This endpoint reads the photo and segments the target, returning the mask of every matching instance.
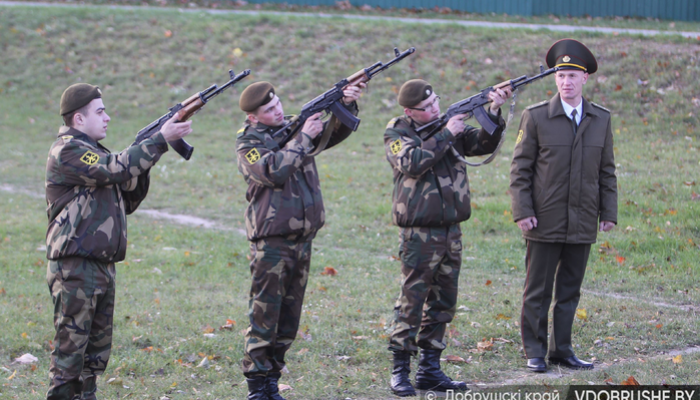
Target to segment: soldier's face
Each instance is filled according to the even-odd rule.
[[[103,139],[106,137],[107,126],[110,119],[105,110],[105,107],[101,98],[97,98],[92,100],[88,105],[86,114],[78,113],[74,118],[76,129],[84,133],[96,141]]]
[[[255,113],[249,115],[249,119],[254,123],[261,123],[268,126],[274,127],[283,125],[284,121],[284,111],[280,99],[275,95],[273,99],[268,103],[258,108]],[[251,115],[254,118],[250,118]]]
[[[437,119],[440,113],[440,108],[439,97],[433,92],[428,98],[422,101],[412,108],[405,108],[405,114],[419,124],[424,124]]]
[[[555,78],[559,94],[562,99],[569,104],[575,107],[580,103],[582,95],[583,85],[587,82],[588,74],[580,70],[561,70],[556,73]]]

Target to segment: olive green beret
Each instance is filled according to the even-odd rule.
[[[270,83],[265,81],[257,82],[250,85],[242,92],[239,101],[239,106],[241,110],[248,113],[253,112],[259,107],[268,103],[274,98],[275,94],[274,86]]]
[[[60,115],[65,115],[81,108],[90,103],[94,99],[101,98],[102,94],[99,87],[84,83],[78,83],[70,86],[62,93],[60,104]]]
[[[549,68],[556,67],[563,69],[568,69],[581,70],[593,75],[597,70],[597,63],[596,59],[589,49],[585,45],[578,41],[571,39],[563,39],[554,43],[549,50],[546,56],[546,61]]]
[[[409,108],[415,106],[429,97],[433,92],[432,86],[426,81],[419,79],[414,79],[408,81],[403,84],[399,91],[398,98],[398,102],[401,106]]]

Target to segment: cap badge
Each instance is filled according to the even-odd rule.
[[[272,99],[274,96],[273,92],[271,90],[269,93],[269,97]]]
[[[431,94],[431,90],[430,89],[426,89],[426,95],[430,96],[429,95]]]
[[[564,56],[562,60],[564,62],[569,62],[571,59],[568,55],[566,56]]]

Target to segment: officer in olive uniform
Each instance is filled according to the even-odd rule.
[[[419,366],[416,375],[416,388],[423,390],[467,390],[466,383],[451,380],[440,370],[440,355],[446,346],[444,339],[446,326],[453,318],[456,308],[462,247],[460,222],[467,220],[471,215],[470,196],[466,166],[462,157],[488,154],[496,150],[506,123],[500,116],[500,107],[510,95],[509,90],[497,89],[489,94],[491,119],[500,126],[491,136],[486,130],[464,125],[465,114],[454,116],[441,131],[426,140],[416,133],[417,128],[438,118],[440,113],[439,98],[427,81],[416,79],[404,83],[399,91],[398,102],[404,109],[404,115],[390,120],[384,135],[385,153],[394,173],[393,205],[392,209],[393,223],[400,227],[400,254],[402,278],[400,295],[396,303],[394,327],[390,339],[389,350],[393,352],[393,369],[390,389],[398,396],[414,396],[416,392],[409,379],[410,359],[421,348]]]
[[[65,125],[60,128],[57,139],[49,151],[46,169],[46,190],[47,212],[49,223],[46,238],[48,264],[47,280],[54,304],[54,324],[56,331],[49,369],[50,385],[46,397],[53,400],[96,399],[96,378],[103,373],[107,365],[111,350],[115,289],[115,263],[125,259],[127,240],[126,215],[132,213],[146,196],[149,184],[148,171],[168,149],[167,142],[182,138],[191,132],[191,122],[176,123],[176,117],[167,122],[159,133],[146,140],[119,153],[111,153],[98,142],[106,136],[107,125],[110,120],[102,100],[102,93],[97,86],[81,83],[66,88],[61,98],[60,109]]]
[[[312,152],[321,140],[320,134],[329,124],[332,133],[325,149],[335,146],[347,138],[353,131],[333,118],[324,123],[320,119],[320,113],[308,118],[299,133],[282,147],[278,146],[284,135],[272,135],[292,117],[285,117],[282,105],[271,83],[257,82],[247,87],[241,94],[239,106],[247,115],[245,126],[240,130],[237,140],[238,167],[248,185],[246,196],[249,204],[245,213],[247,234],[253,259],[250,266],[252,278],[248,313],[250,324],[246,332],[243,371],[247,379],[249,400],[283,400],[278,391],[278,381],[285,366],[285,355],[297,335],[303,300],[309,272],[312,240],[323,225],[325,217],[318,173]],[[348,110],[356,115],[358,111],[356,102],[366,84],[348,86],[343,91],[345,96],[342,101]]]
[[[560,68],[555,74],[558,93],[550,100],[531,106],[523,112],[511,166],[511,178],[510,189],[513,218],[522,231],[527,244],[526,261],[527,276],[525,282],[521,320],[521,331],[528,369],[535,372],[544,372],[547,368],[545,356],[549,357],[549,363],[576,369],[592,369],[594,364],[577,359],[571,343],[571,332],[591,245],[596,241],[597,231],[609,231],[617,223],[617,190],[610,111],[583,98],[582,92],[589,75],[597,71],[596,59],[586,46],[576,40],[564,39],[555,43],[546,54],[547,66]],[[548,315],[554,289],[553,326],[548,345]]]

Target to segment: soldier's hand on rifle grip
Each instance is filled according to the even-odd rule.
[[[449,119],[445,127],[451,132],[451,134],[455,137],[464,131],[466,127],[464,120],[467,116],[466,114],[458,114]]]
[[[346,86],[343,90],[344,97],[342,98],[342,102],[346,105],[348,105],[355,101],[357,101],[361,95],[362,91],[367,85],[363,82],[359,82],[358,84]]]
[[[490,111],[493,115],[497,115],[498,111],[500,108],[512,94],[510,87],[506,87],[502,88],[496,88],[488,94],[489,100],[491,100]]]
[[[323,128],[323,123],[321,120],[322,113],[316,113],[307,119],[304,124],[301,131],[312,139],[314,139],[322,132]]]
[[[181,139],[193,131],[191,127],[192,121],[178,122],[180,118],[180,113],[178,112],[169,120],[161,127],[161,132],[165,140],[169,142]]]

